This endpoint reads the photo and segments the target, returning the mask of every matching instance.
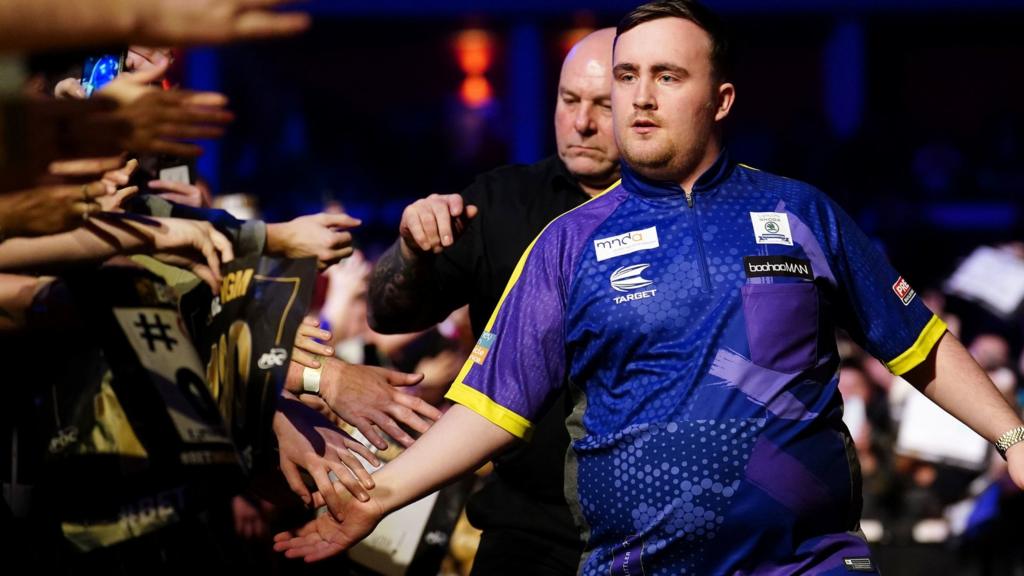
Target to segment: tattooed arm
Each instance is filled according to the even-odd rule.
[[[380,257],[372,271],[368,289],[369,324],[374,330],[381,333],[403,333],[423,330],[441,321],[451,311],[444,308],[437,284],[434,280],[433,256],[424,254],[411,260],[403,258],[400,239]]]
[[[384,333],[398,333],[422,330],[442,320],[454,307],[449,308],[442,297],[434,271],[433,260],[436,255],[451,247],[467,227],[469,220],[477,215],[477,206],[465,205],[460,194],[446,195],[431,195],[412,204],[404,210],[400,226],[400,238],[378,261],[371,275],[369,290],[369,322],[374,330]]]

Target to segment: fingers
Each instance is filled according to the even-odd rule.
[[[220,289],[221,279],[217,277],[209,267],[196,263],[189,267],[192,273],[198,277],[209,286],[214,294],[218,293]],[[180,266],[183,264],[176,260],[173,262],[165,262],[175,266]],[[160,256],[156,256],[158,260],[167,260]]]
[[[85,99],[87,96],[78,78],[66,78],[55,85],[54,92],[54,96],[59,99]]]
[[[394,401],[431,420],[436,421],[443,415],[441,411],[424,400],[407,393],[397,393],[394,397]],[[425,430],[416,430],[422,432]]]
[[[224,128],[217,126],[209,126],[188,124],[166,123],[154,126],[154,133],[161,138],[180,139],[216,139],[222,137],[224,133]]]
[[[321,363],[312,356],[312,355],[296,346],[292,351],[291,360],[301,365],[315,370],[320,368]]]
[[[210,227],[210,237],[213,243],[220,255],[221,261],[225,263],[230,262],[234,259],[233,248],[231,242],[221,233],[211,226]]]
[[[361,220],[344,213],[335,214],[327,213],[322,213],[315,216],[318,222],[324,226],[331,228],[347,229],[359,226],[362,222]]]
[[[335,447],[336,453],[343,466],[351,476],[351,480],[357,482],[359,486],[367,490],[371,490],[375,487],[375,483],[370,474],[365,468],[362,463],[354,454],[344,447]],[[342,479],[346,478],[337,469],[335,473]],[[361,502],[369,499],[368,492],[366,500],[360,498]]]
[[[427,205],[424,210],[419,213],[420,225],[425,237],[425,244],[420,246],[424,251],[438,253],[441,249],[437,215],[433,206]],[[444,218],[447,219],[446,213]]]
[[[346,437],[342,440],[343,446],[353,453],[358,455],[365,459],[372,467],[379,467],[381,463],[378,457],[367,447],[360,442],[350,437]],[[373,486],[369,486],[371,489]]]
[[[196,92],[184,90],[177,93],[181,96],[180,103],[185,106],[194,107],[223,107],[227,105],[229,101],[226,95],[215,92]],[[231,116],[229,113],[227,119],[230,120]]]
[[[411,409],[400,404],[396,404],[387,408],[387,413],[391,415],[393,418],[411,428],[421,434],[427,431],[432,424],[423,419]]]
[[[414,439],[399,426],[391,416],[386,413],[377,413],[372,416],[376,425],[382,430],[393,438],[398,442],[405,447],[409,447],[414,443]]]
[[[476,217],[479,212],[478,208],[474,205],[467,205],[465,208],[465,214],[467,218],[472,219]]]
[[[202,155],[203,150],[199,145],[156,139],[137,142],[131,142],[127,144],[128,149],[137,152],[143,152],[183,157],[184,158],[194,158]]]
[[[383,368],[379,368],[378,370],[382,371],[387,381],[391,386],[402,387],[415,385],[422,381],[425,375],[421,374],[411,374]]]
[[[286,13],[256,11],[242,14],[235,23],[234,35],[236,40],[245,40],[285,36],[296,34],[305,30],[309,27],[310,19],[307,14],[294,12]]]
[[[112,195],[107,197],[103,197],[98,200],[105,211],[111,211],[120,210],[124,201],[128,198],[138,193],[139,189],[136,185],[118,190]]]
[[[156,180],[152,180],[147,183],[148,188],[159,190],[163,190],[180,194],[190,195],[198,188],[193,185],[175,181]]]
[[[131,175],[138,166],[138,159],[132,158],[122,167],[118,169],[106,172],[103,176],[103,180],[108,181],[117,186],[123,187],[129,183]]]
[[[162,192],[155,195],[166,200],[169,202],[182,205],[194,207],[201,207],[199,202],[197,200],[196,196],[191,195],[187,195],[171,192]]]
[[[357,428],[371,444],[380,450],[386,450],[389,445],[374,427],[371,421],[363,417],[353,418],[354,421],[348,423]]]
[[[164,77],[170,64],[170,60],[166,59],[160,62],[154,62],[155,66],[148,69],[129,73],[124,73],[120,75],[124,80],[141,86],[151,84],[160,80]]]
[[[297,466],[293,463],[283,458],[280,460],[280,467],[283,475],[289,487],[296,495],[300,497],[307,507],[312,504],[312,498],[302,479]]]
[[[122,156],[111,156],[113,157],[91,158],[82,158],[52,162],[49,167],[50,173],[57,176],[76,177],[98,177],[105,173],[123,168],[125,165]]]
[[[368,474],[362,466],[347,450],[343,450],[346,459],[352,462],[352,464],[344,464],[336,462],[328,462],[327,464],[330,469],[328,476],[334,484],[341,484],[347,491],[361,502],[366,502],[371,498],[367,490],[373,488],[373,483]],[[341,513],[343,509],[339,508],[334,516],[340,520],[344,519]],[[332,492],[337,493],[337,488],[332,487]],[[340,459],[341,450],[337,454]],[[343,501],[340,495],[338,500]]]
[[[299,328],[294,344],[297,349],[314,354],[318,354],[324,356],[333,356],[334,352],[333,347],[321,343],[315,340],[328,341],[332,340],[332,334],[325,330],[320,329],[316,327],[302,324]]]
[[[108,195],[109,192],[106,185],[101,179],[82,186],[81,191],[84,200],[91,202],[98,198]]]
[[[339,520],[343,519],[344,500],[335,489],[334,484],[328,476],[328,468],[320,466],[311,466],[306,469],[313,478],[316,484],[319,493],[324,499],[328,508],[333,516]],[[368,495],[364,492],[364,497],[368,499]]]
[[[436,227],[437,241],[435,252],[439,252],[441,248],[450,246],[453,242],[453,237],[449,203],[444,201],[437,201],[432,203],[431,210],[434,226]],[[431,230],[427,228],[428,238],[431,234]]]
[[[324,341],[330,340],[333,336],[329,331],[319,328],[319,321],[315,319],[307,319],[299,326],[298,335],[308,338],[315,338]]]
[[[411,236],[412,244],[420,251],[426,252],[431,250],[419,214],[414,203],[414,205],[407,207],[403,213],[402,224],[401,228],[408,233],[402,235],[403,239],[410,240],[407,236]]]

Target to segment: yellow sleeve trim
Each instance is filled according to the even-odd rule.
[[[529,440],[533,431],[533,424],[518,414],[495,402],[483,393],[460,382],[456,382],[451,387],[445,397],[450,400],[463,405],[484,417],[491,422],[517,437],[523,440]]]
[[[554,222],[603,196],[607,193],[621,184],[621,178],[607,188],[582,204],[560,215],[547,224],[537,236],[530,243],[521,256],[506,286],[485,327],[485,331],[491,331],[504,302],[513,287],[518,281],[521,275],[528,257],[537,241]]]
[[[947,324],[934,314],[931,319],[922,331],[913,345],[904,352],[892,360],[886,363],[886,367],[896,376],[900,376],[914,368],[924,361],[935,345],[947,330]]]

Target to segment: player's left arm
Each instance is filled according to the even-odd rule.
[[[993,443],[1005,433],[1024,424],[982,369],[955,336],[946,331],[924,361],[902,376],[932,401],[976,432]],[[1024,442],[1007,449],[1006,456],[1011,477],[1017,486],[1024,489]]]

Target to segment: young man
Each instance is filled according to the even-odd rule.
[[[615,29],[607,28],[591,33],[572,48],[561,68],[554,120],[557,154],[532,164],[506,166],[482,175],[460,195],[432,196],[417,201],[405,210],[400,226],[401,238],[377,263],[369,287],[372,327],[382,333],[412,332],[430,327],[458,308],[468,303],[473,333],[479,338],[525,248],[550,221],[606,189],[618,179],[618,153],[612,132],[611,101],[611,55]],[[583,544],[564,496],[564,462],[570,439],[565,427],[566,396],[560,392],[544,415],[539,416],[535,440],[496,459],[495,474],[469,501],[466,512],[472,524],[484,532],[473,565],[473,574],[488,576],[575,576]],[[474,216],[459,235],[466,214]]]
[[[574,440],[566,479],[587,539],[581,573],[587,575],[875,572],[866,543],[858,533],[860,477],[848,432],[842,424],[834,328],[841,325],[870,352],[1004,452],[1015,483],[1024,484],[1024,427],[978,366],[841,209],[813,187],[733,163],[722,149],[720,126],[736,97],[726,69],[728,46],[715,15],[693,1],[646,3],[620,23],[614,56],[613,113],[616,138],[623,160],[621,184],[555,221],[538,238],[521,261],[499,307],[449,395],[459,403],[410,450],[379,473],[370,503],[352,502],[340,522],[325,515],[293,537],[279,534],[277,547],[312,560],[329,555],[363,537],[385,513],[467,469],[516,437],[529,438],[533,418],[567,376],[577,404],[568,424]]]

